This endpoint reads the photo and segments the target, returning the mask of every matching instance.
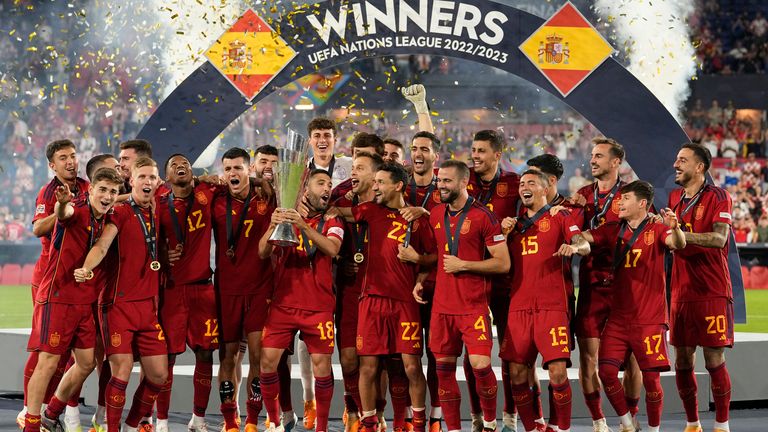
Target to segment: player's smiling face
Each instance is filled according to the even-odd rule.
[[[697,168],[703,171],[704,164],[698,161],[692,149],[683,148],[679,151],[674,165],[675,173],[675,183],[682,186],[686,186],[693,178],[697,172]]]
[[[490,141],[473,141],[471,148],[471,156],[475,172],[479,175],[483,175],[490,172],[492,170],[496,169],[497,164],[501,157],[501,152],[495,152],[492,147]]]
[[[354,160],[351,174],[350,175],[352,186],[352,192],[356,194],[360,194],[369,190],[373,182],[374,177],[373,166],[373,161],[368,157],[359,157]]]
[[[311,206],[317,211],[323,211],[327,209],[332,189],[332,181],[329,175],[321,173],[314,175],[309,181],[307,187],[307,197]]]
[[[401,164],[403,163],[403,153],[402,148],[390,143],[384,143],[384,155],[383,157],[385,161]]]
[[[66,147],[55,152],[49,166],[61,180],[68,181],[74,181],[77,176],[78,164],[75,147]]]
[[[89,199],[91,206],[98,215],[104,215],[114,204],[119,194],[121,184],[116,184],[105,180],[101,180],[93,184],[91,184],[89,188]]]
[[[456,200],[459,196],[462,188],[466,188],[468,179],[460,179],[459,173],[457,169],[452,167],[440,168],[438,172],[438,183],[437,187],[440,195],[440,199],[442,203],[450,204]]]
[[[169,160],[166,169],[167,180],[172,184],[177,185],[184,185],[188,184],[192,181],[193,177],[191,165],[188,159],[183,156],[175,156]]]
[[[132,189],[132,195],[136,201],[142,204],[149,203],[153,196],[159,182],[159,177],[157,167],[151,166],[144,166],[142,167],[132,169],[131,183]]]
[[[600,179],[617,169],[621,162],[618,158],[612,157],[610,150],[610,145],[606,144],[598,144],[593,147],[590,160],[591,175],[595,178]]]
[[[374,199],[377,204],[386,205],[394,200],[399,191],[398,190],[398,186],[402,187],[401,182],[395,183],[392,180],[390,172],[380,170],[376,172],[373,184],[373,189],[375,193],[375,197]]]
[[[239,195],[249,186],[248,165],[242,156],[232,159],[225,158],[222,162],[224,175],[223,174],[224,180],[228,185],[230,193],[234,195]]]
[[[622,193],[620,201],[619,214],[619,218],[624,219],[631,219],[642,213],[642,212],[646,207],[646,200],[637,198],[634,192],[628,192],[626,193]]]
[[[278,161],[278,155],[272,155],[257,153],[255,159],[253,167],[255,172],[260,176],[270,182],[272,182],[274,178],[274,172],[275,166]]]
[[[332,156],[336,138],[332,129],[313,129],[310,134],[309,144],[312,146],[314,156],[317,157]]]
[[[433,170],[434,165],[438,158],[438,154],[434,151],[432,142],[429,138],[423,137],[418,137],[413,140],[410,150],[411,150],[411,160],[414,172],[419,175],[424,175]]]
[[[521,177],[519,188],[519,192],[522,203],[526,208],[532,208],[537,201],[539,202],[543,199],[545,202],[547,190],[541,179],[538,176],[530,174],[526,174]]]

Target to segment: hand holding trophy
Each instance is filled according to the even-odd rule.
[[[276,190],[277,206],[294,209],[297,207],[308,172],[306,164],[308,149],[308,143],[303,136],[289,128],[287,135],[285,145],[278,149],[278,160],[274,183]],[[268,240],[271,245],[286,247],[295,247],[299,245],[299,241],[292,224],[287,221],[278,225]]]

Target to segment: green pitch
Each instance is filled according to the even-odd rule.
[[[31,317],[32,309],[31,294],[29,286],[0,286],[0,328],[26,328],[31,327]],[[736,325],[735,330],[741,332],[751,332],[768,333],[768,290],[746,290],[748,324]]]

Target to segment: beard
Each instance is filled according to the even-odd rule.
[[[443,194],[440,194],[440,198],[442,204],[443,203],[449,204],[454,202],[459,196],[459,192],[454,190],[450,191],[447,197],[443,198]]]

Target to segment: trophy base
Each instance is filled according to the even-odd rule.
[[[281,223],[276,228],[268,240],[268,243],[274,246],[287,247],[297,247],[299,244],[299,240],[294,231],[292,224],[288,223]]]

